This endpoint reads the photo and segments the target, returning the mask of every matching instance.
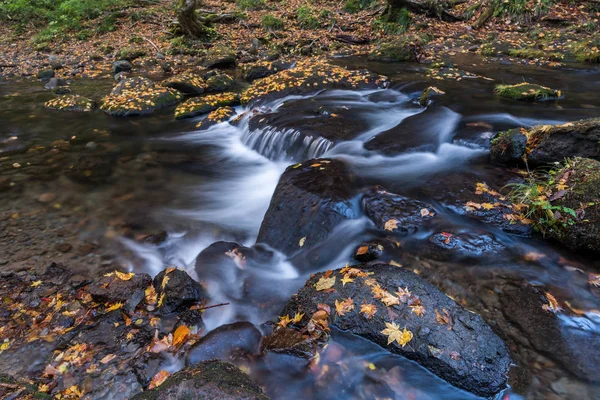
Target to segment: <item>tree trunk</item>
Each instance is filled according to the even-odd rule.
[[[390,17],[394,16],[396,11],[404,8],[413,12],[428,15],[426,16],[436,17],[448,22],[455,22],[463,19],[452,14],[448,11],[457,5],[465,2],[467,0],[387,0],[388,4],[388,8],[387,12]]]
[[[195,38],[199,38],[204,37],[207,31],[206,27],[202,22],[195,10],[201,5],[201,0],[179,0],[177,11],[177,21],[184,35]]]

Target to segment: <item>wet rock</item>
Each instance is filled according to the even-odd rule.
[[[428,105],[431,100],[430,99],[432,96],[445,94],[446,93],[437,88],[433,86],[428,86],[422,93],[419,99],[419,104],[424,107],[424,106]]]
[[[55,76],[55,74],[54,70],[50,69],[45,69],[47,70],[43,70],[37,73],[36,77],[43,82],[46,81],[48,81]]]
[[[138,58],[142,57],[146,55],[146,52],[139,49],[126,48],[119,50],[116,55],[116,58],[120,60],[124,60],[130,62]]]
[[[536,84],[532,84],[525,82],[514,85],[496,85],[494,92],[499,96],[508,99],[526,101],[537,101],[554,100],[559,99],[562,95],[560,91],[556,90]]]
[[[157,246],[165,242],[168,237],[168,233],[166,231],[162,231],[160,232],[155,234],[151,234],[144,237],[142,240],[144,243],[151,244]]]
[[[422,256],[436,260],[443,261],[473,259],[495,256],[506,250],[505,246],[500,243],[490,234],[478,234],[459,232],[461,233],[439,232],[431,235],[425,244],[420,250]]]
[[[207,117],[197,124],[197,128],[202,130],[207,129],[215,125],[229,120],[235,114],[235,110],[231,107],[221,107],[216,110],[208,114]]]
[[[188,72],[186,73],[180,74],[173,77],[169,78],[162,82],[162,85],[176,90],[184,94],[189,95],[196,95],[204,93],[207,87],[206,83],[203,78],[192,72]]]
[[[244,80],[251,81],[267,77],[283,70],[289,69],[293,66],[293,62],[288,62],[281,60],[277,60],[272,62],[266,61],[260,61],[255,63],[247,64],[242,67],[242,77]]]
[[[44,88],[48,90],[53,90],[53,91],[62,86],[66,86],[69,84],[66,80],[58,78],[52,77],[44,86]]]
[[[303,334],[297,330],[289,328],[281,328],[264,337],[261,347],[261,353],[266,354],[269,352],[284,354],[310,359],[316,355],[319,343],[324,344],[323,340],[319,341],[315,340],[308,335]]]
[[[226,74],[218,74],[208,78],[206,81],[207,88],[206,91],[209,92],[223,92],[228,90],[232,87],[234,83],[234,79],[230,76]]]
[[[523,163],[522,157],[526,156],[527,162],[531,165],[551,164],[555,162],[563,162],[565,158],[574,157],[582,157],[600,160],[600,118],[576,121],[554,126],[547,125],[537,126],[527,130],[515,129],[497,134],[491,142],[491,153],[492,161],[505,164],[512,164]]]
[[[355,194],[352,186],[354,178],[345,165],[340,161],[328,159],[314,159],[291,166],[282,174],[260,228],[257,241],[264,243],[288,255],[310,248],[324,241],[340,222],[357,217],[357,213],[351,201]]]
[[[370,266],[362,265],[352,269],[348,268],[315,274],[282,310],[281,315],[305,314],[295,328],[300,329],[307,326],[323,313],[323,305],[327,305],[331,311],[327,317],[330,325],[366,338],[392,352],[413,360],[453,385],[481,396],[491,396],[505,388],[511,361],[507,348],[502,341],[479,316],[466,310],[426,281],[407,269],[383,264]],[[323,279],[335,279],[335,283],[328,290],[316,290],[316,285],[324,283]],[[341,282],[346,278],[354,281]]]
[[[159,399],[182,400],[220,399],[243,400],[267,400],[260,387],[250,380],[248,376],[232,364],[216,360],[210,360],[186,368],[174,374],[158,387],[134,396],[131,400],[150,400]]]
[[[222,93],[189,99],[178,106],[175,110],[175,118],[179,119],[192,117],[209,113],[216,110],[221,107],[232,106],[239,104],[239,96],[234,93]]]
[[[407,34],[391,41],[379,43],[369,55],[368,59],[372,61],[395,62],[409,61],[414,62],[418,61],[421,56],[422,51],[421,46],[421,40],[415,35]]]
[[[279,98],[284,96],[311,93],[325,89],[370,89],[386,87],[389,83],[386,77],[363,70],[352,71],[325,63],[324,61],[306,60],[297,63],[295,67],[256,81],[242,94],[241,101],[243,105],[264,101],[274,98]]]
[[[500,298],[503,311],[507,319],[516,324],[526,336],[533,347],[555,360],[559,361],[564,367],[580,378],[596,382],[600,381],[600,370],[597,366],[600,362],[600,348],[596,345],[600,339],[598,331],[589,327],[590,321],[584,316],[567,316],[562,314],[561,310],[554,309],[558,306],[554,297],[548,297],[547,292],[542,288],[537,288],[528,284],[519,287],[509,288],[502,291]]]
[[[185,325],[193,331],[201,331],[205,326],[202,315],[203,311],[201,310],[186,310],[179,314],[178,320],[174,326],[173,331],[174,331],[180,326]]]
[[[529,236],[532,232],[532,225],[525,224],[514,218],[516,212],[509,201],[490,183],[482,182],[478,176],[467,173],[454,174],[454,173],[432,178],[428,181],[428,185],[421,188],[422,192],[454,213],[476,219],[484,223],[493,225],[506,232],[523,236]]]
[[[113,75],[116,75],[122,72],[128,72],[132,70],[133,68],[132,64],[127,60],[121,60],[113,62],[111,72],[112,70]]]
[[[355,260],[363,263],[373,261],[381,257],[384,251],[384,247],[380,242],[375,241],[375,242],[364,243],[359,246],[355,251],[353,256]]]
[[[432,207],[420,201],[411,199],[385,191],[382,187],[375,187],[365,194],[362,200],[362,205],[365,213],[375,224],[379,229],[404,234],[412,234],[416,232],[420,226],[424,225],[434,217],[436,213]]]
[[[552,179],[553,183],[548,189],[552,194],[548,198],[550,203],[554,210],[554,220],[547,222],[547,215],[543,216],[543,221],[537,221],[538,227],[551,237],[556,239],[571,250],[600,252],[600,161],[588,159],[576,158],[569,162],[569,165],[558,171]]]
[[[162,313],[169,313],[175,311],[182,310],[207,298],[204,290],[201,285],[190,277],[185,271],[174,268],[169,268],[160,272],[154,279],[154,286],[159,299],[162,299],[162,304],[159,308]]]
[[[173,106],[182,100],[183,95],[175,90],[158,86],[146,78],[141,78],[127,78],[118,83],[112,90],[110,95],[104,97],[100,108],[108,114],[115,116],[122,116],[145,115],[166,107]]]
[[[70,179],[83,183],[105,183],[112,174],[114,161],[109,157],[97,155],[85,155],[78,158],[74,165],[70,166],[66,174]]]
[[[62,111],[83,112],[89,112],[93,110],[95,104],[93,100],[79,95],[69,95],[67,94],[48,101],[44,104],[45,108]]]
[[[258,354],[259,346],[262,335],[258,329],[250,322],[237,322],[230,324],[221,326],[201,338],[189,351],[186,362],[189,366],[205,361],[213,359],[229,360],[246,358],[250,356]]]
[[[107,302],[125,302],[136,293],[140,291],[144,293],[145,289],[152,284],[152,278],[147,274],[135,274],[130,280],[124,280],[118,277],[115,273],[111,273],[95,280],[93,283],[88,286],[88,291],[95,301],[104,303]]]
[[[216,45],[210,48],[207,52],[206,56],[203,61],[202,65],[207,68],[222,68],[235,67],[236,63],[236,56],[235,52],[231,49],[225,46]]]

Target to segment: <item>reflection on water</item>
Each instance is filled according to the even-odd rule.
[[[259,114],[268,125],[252,127],[250,112],[235,126],[223,123],[199,132],[192,127],[197,121],[174,123],[168,115],[126,120],[111,119],[99,114],[75,118],[64,124],[64,116],[53,113],[36,122],[23,116],[38,109],[44,94],[30,88],[29,97],[36,99],[34,103],[18,103],[13,98],[5,97],[2,115],[8,119],[0,132],[0,151],[8,153],[23,143],[55,140],[75,133],[91,133],[90,141],[103,140],[94,130],[111,132],[108,142],[130,154],[152,151],[160,154],[161,167],[173,172],[159,191],[168,193],[168,201],[155,205],[151,192],[140,182],[139,192],[148,194],[145,212],[167,231],[166,239],[158,244],[148,244],[129,238],[118,239],[130,252],[122,256],[131,269],[156,274],[169,265],[185,267],[190,273],[205,282],[213,303],[230,303],[226,306],[205,311],[206,331],[237,321],[248,321],[257,326],[274,319],[286,300],[305,283],[309,273],[343,267],[358,244],[381,235],[365,217],[340,225],[327,241],[310,250],[321,255],[320,263],[300,272],[297,266],[316,258],[305,254],[289,259],[276,251],[267,261],[242,268],[210,263],[197,269],[194,262],[199,253],[216,241],[231,241],[252,247],[281,173],[292,163],[323,155],[344,160],[364,182],[381,184],[392,190],[414,190],[427,185],[431,177],[470,172],[484,180],[497,180],[502,173],[487,164],[486,145],[492,131],[541,123],[556,123],[588,116],[590,109],[578,107],[577,93],[587,105],[590,91],[600,89],[598,82],[585,89],[574,83],[582,77],[576,72],[565,74],[564,85],[581,90],[567,93],[565,107],[521,105],[499,101],[491,93],[492,84],[486,81],[436,82],[446,93],[425,110],[415,105],[417,88],[408,83],[400,90],[362,91],[327,91],[309,96],[292,96],[262,105]],[[521,279],[558,288],[562,297],[581,309],[600,309],[600,301],[590,293],[583,280],[572,280],[572,267],[586,272],[598,268],[597,262],[572,254],[549,243],[516,237],[451,212],[430,199],[424,199],[435,205],[445,223],[404,239],[405,252],[428,269],[424,274],[449,294],[462,296],[463,304],[478,311],[500,306],[481,294],[497,290],[498,279]],[[467,399],[475,397],[455,388],[410,361],[387,353],[365,340],[334,331],[332,343],[311,363],[288,356],[271,354],[251,361],[239,361],[273,398],[358,399],[386,398],[409,399]],[[430,233],[446,231],[487,234],[507,249],[491,260],[423,261],[421,252]],[[539,383],[550,379],[532,365],[519,365],[527,374],[540,377],[538,381],[497,396],[500,398],[541,398]],[[598,314],[562,318],[562,325],[588,331],[599,331]],[[425,86],[422,76],[395,65],[387,73],[393,78]],[[591,390],[594,386],[576,380],[559,364],[546,369],[554,380],[566,377]],[[541,262],[523,262],[523,254],[544,254]],[[334,118],[347,122],[329,129],[326,120]],[[181,360],[172,360],[167,363],[174,370],[181,367]],[[502,309],[496,314],[482,316],[487,319],[501,318]],[[485,71],[505,77],[510,71]],[[10,113],[5,110],[18,104],[22,109]],[[528,357],[535,350],[521,344]],[[11,89],[4,86],[0,95],[6,96]]]

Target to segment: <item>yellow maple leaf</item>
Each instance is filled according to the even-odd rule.
[[[294,324],[299,323],[302,319],[304,317],[304,313],[295,313],[295,314],[291,321]]]
[[[376,306],[373,304],[367,303],[361,304],[361,308],[360,313],[361,313],[368,319],[372,319],[375,314],[376,314],[377,310]]]
[[[135,276],[135,273],[131,272],[132,273],[123,273],[115,270],[115,273],[118,278],[122,280],[127,281],[131,279]]]
[[[415,305],[417,306],[412,306],[410,307],[412,312],[416,314],[418,316],[422,317],[424,314],[424,307],[420,305]]]
[[[185,342],[188,338],[191,332],[189,328],[185,325],[180,325],[175,331],[173,335],[173,339],[172,344],[173,347],[177,347]]]
[[[334,276],[327,278],[323,275],[317,282],[315,285],[315,290],[320,291],[332,288],[336,281],[336,277]]]
[[[161,286],[162,289],[164,289],[168,283],[170,279],[168,275],[166,274],[165,274],[162,281]]]
[[[119,302],[115,303],[106,309],[106,312],[109,312],[114,311],[118,309],[123,307],[123,303],[122,302]]]
[[[336,312],[338,316],[343,316],[348,312],[352,311],[354,308],[353,299],[349,298],[347,298],[342,301],[338,303],[338,300],[335,300],[335,306]]]
[[[341,281],[344,287],[346,283],[350,283],[354,282],[354,279],[351,278],[350,275],[344,275],[344,276],[341,280]]]
[[[413,336],[412,332],[404,328],[403,331],[400,331],[400,327],[395,323],[385,322],[386,327],[381,333],[387,336],[388,340],[387,344],[389,345],[395,341],[403,347],[407,344],[412,340]]]
[[[279,321],[277,324],[279,327],[284,328],[289,324],[293,321],[292,320],[289,315],[284,315],[286,316],[279,316]]]
[[[165,293],[162,293],[158,301],[157,306],[160,307],[163,305],[165,296]]]
[[[393,231],[393,230],[398,228],[398,221],[395,219],[389,219],[384,225],[384,230],[389,231]]]
[[[299,247],[303,247],[305,243],[306,239],[306,235],[305,237],[302,237],[299,242]]]
[[[145,298],[147,303],[151,305],[155,304],[157,301],[157,294],[154,287],[152,285],[145,289]]]
[[[384,303],[387,307],[389,307],[393,305],[399,305],[400,303],[399,299],[398,298],[387,291],[383,290],[383,295],[380,302]]]
[[[39,281],[32,282],[31,285],[32,287],[36,287],[42,284],[44,282],[41,280],[37,280]]]

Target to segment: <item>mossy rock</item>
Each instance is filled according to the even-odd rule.
[[[126,60],[130,62],[138,58],[142,57],[146,55],[146,53],[144,50],[129,48],[125,48],[120,50],[119,50],[116,55],[116,59],[119,60]]]
[[[326,89],[373,89],[386,87],[389,83],[388,78],[365,70],[350,70],[329,64],[321,59],[306,59],[301,61],[293,68],[282,71],[262,79],[257,80],[241,95],[241,103],[244,105],[274,98],[279,98],[289,95],[307,94]]]
[[[540,101],[555,100],[561,98],[562,94],[559,90],[555,90],[541,85],[523,82],[515,85],[497,85],[494,91],[498,96],[509,99],[524,101]]]
[[[236,64],[236,54],[231,48],[221,45],[217,45],[209,49],[202,63],[204,67],[211,68],[221,68],[234,67]]]
[[[419,104],[424,107],[428,105],[432,96],[446,94],[443,91],[433,86],[428,86],[422,93],[419,99]]]
[[[188,118],[209,113],[216,110],[221,107],[239,105],[239,95],[231,92],[219,94],[209,95],[190,99],[179,105],[175,110],[175,118],[178,119]]]
[[[288,62],[281,60],[277,60],[272,62],[266,61],[261,61],[250,64],[244,65],[242,68],[242,77],[244,80],[251,81],[267,77],[276,73],[290,68],[293,64],[292,62]]]
[[[221,107],[209,113],[206,118],[199,122],[196,126],[199,129],[204,130],[210,128],[210,127],[229,120],[237,112],[231,107]]]
[[[186,72],[172,77],[167,79],[162,82],[162,85],[169,88],[174,89],[186,95],[195,95],[202,94],[207,89],[207,85],[203,78],[192,72]]]
[[[490,151],[492,161],[503,164],[523,164],[525,158],[530,166],[547,165],[562,161],[566,158],[573,157],[580,157],[600,160],[600,118],[595,118],[555,125],[540,125],[527,130],[522,128],[499,133],[490,141],[491,147]]]
[[[269,400],[260,387],[256,384],[244,373],[232,364],[217,360],[209,360],[186,368],[174,374],[158,387],[136,395],[131,400],[157,400],[161,399],[180,400],[206,400],[210,399],[253,400]]]
[[[53,398],[49,394],[38,391],[35,384],[30,381],[20,380],[15,379],[8,375],[0,374],[0,398],[5,399],[22,399],[49,400]]]
[[[511,57],[526,59],[547,59],[553,61],[559,61],[563,59],[563,56],[559,53],[553,52],[549,52],[541,49],[533,48],[510,48],[507,53]]]
[[[94,108],[94,101],[88,98],[82,96],[76,95],[63,95],[48,101],[44,104],[46,108],[63,111],[86,112],[91,112]]]
[[[421,49],[422,41],[419,37],[411,35],[405,35],[391,41],[379,43],[370,53],[368,59],[372,61],[393,62],[417,62],[421,54]]]
[[[232,87],[234,83],[234,79],[230,76],[226,74],[218,74],[210,77],[206,80],[207,92],[223,92],[228,90]]]
[[[113,89],[109,95],[104,97],[100,108],[108,114],[115,116],[123,116],[146,115],[154,112],[160,109],[175,105],[181,101],[183,97],[182,94],[172,89],[158,86],[153,82],[145,78],[127,78],[118,83]]]
[[[578,43],[574,46],[573,53],[577,61],[581,62],[596,63],[600,63],[600,35],[596,35],[596,36]]]
[[[574,158],[568,162],[567,166],[556,172],[553,180],[554,184],[549,187],[551,194],[549,198],[550,202],[555,209],[552,226],[547,229],[548,235],[554,238],[570,249],[588,251],[600,253],[600,161],[584,158]]]

